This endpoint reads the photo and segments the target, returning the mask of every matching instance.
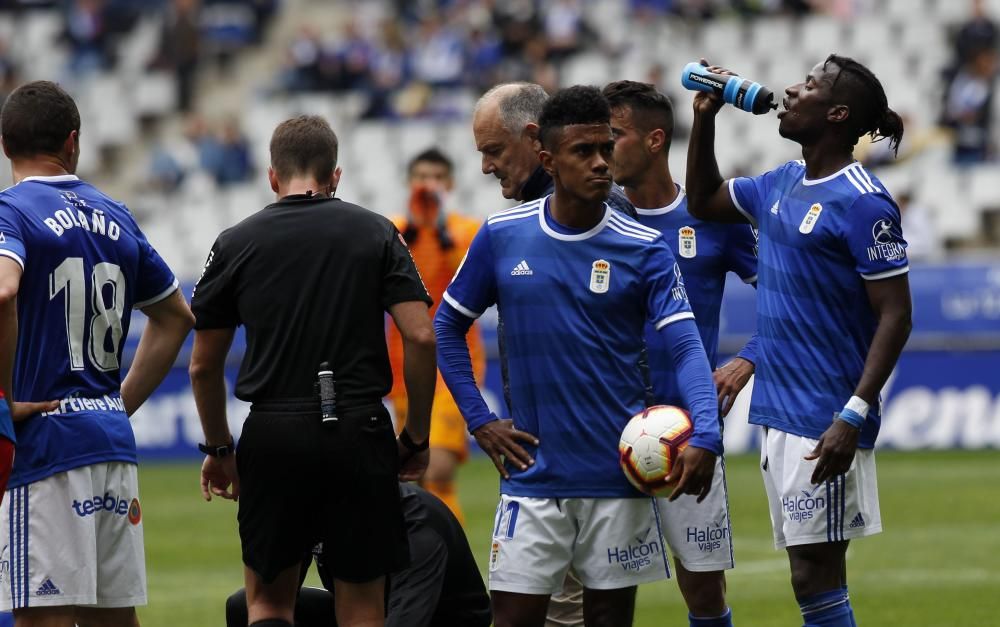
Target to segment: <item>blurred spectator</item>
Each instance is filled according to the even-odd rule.
[[[551,0],[545,15],[545,35],[551,59],[562,59],[579,50],[585,29],[581,4],[579,0]]]
[[[452,87],[460,85],[463,77],[464,57],[463,44],[457,33],[443,23],[438,15],[430,14],[422,20],[414,47],[413,65],[414,79],[424,82],[433,87]]]
[[[66,13],[65,37],[69,44],[71,53],[70,72],[75,77],[110,67],[112,63],[112,51],[109,32],[106,24],[103,0],[74,0],[69,6]]]
[[[959,66],[969,62],[975,54],[984,49],[996,49],[998,42],[998,26],[986,13],[984,0],[972,0],[971,5],[971,17],[959,26],[954,39],[955,51],[955,63]]]
[[[322,44],[318,30],[311,25],[303,25],[287,49],[287,60],[278,84],[284,89],[292,92],[317,90],[321,87],[320,66],[320,60]]]
[[[465,71],[467,84],[479,90],[484,92],[497,83],[497,69],[502,60],[502,50],[499,38],[492,33],[483,28],[474,28],[469,32],[466,53]]]
[[[235,55],[241,50],[258,40],[257,14],[252,0],[204,0],[200,16],[200,24],[202,31],[203,54],[215,60],[221,71],[227,72]]]
[[[412,60],[410,52],[406,45],[401,26],[396,20],[389,19],[382,22],[382,40],[373,55],[371,78],[369,89],[369,101],[362,117],[369,118],[392,117],[395,113],[391,99],[407,82],[411,73]]]
[[[937,231],[933,226],[929,210],[926,205],[914,201],[912,192],[907,190],[893,194],[901,214],[902,227],[907,243],[907,259],[914,261],[921,261],[937,259],[943,254],[943,246]]]
[[[344,27],[342,39],[331,48],[328,44],[324,49],[322,72],[327,80],[332,81],[332,87],[336,90],[344,90],[357,89],[363,87],[367,81],[374,53],[374,45],[363,34],[356,20],[349,20]]]
[[[191,111],[195,79],[200,59],[201,37],[199,22],[200,10],[199,0],[172,0],[172,6],[167,10],[162,28],[158,54],[154,63],[155,67],[172,71],[176,81],[178,109],[183,112]]]
[[[6,41],[0,40],[0,107],[8,96],[21,82],[21,78],[19,70],[9,53],[8,46]]]
[[[992,49],[980,49],[961,67],[946,89],[944,106],[941,119],[942,125],[952,129],[954,134],[953,162],[958,165],[975,164],[992,159],[994,150],[991,136],[994,99],[997,70],[997,52]]]
[[[247,181],[253,177],[254,172],[249,141],[243,132],[235,118],[228,118],[224,123],[219,133],[218,144],[218,159],[211,171],[217,183],[221,186],[226,186]]]

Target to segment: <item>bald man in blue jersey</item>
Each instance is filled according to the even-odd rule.
[[[689,145],[687,178],[688,208],[697,218],[722,222],[749,222],[760,230],[757,315],[760,344],[749,422],[765,427],[760,463],[770,506],[775,545],[788,551],[794,591],[806,625],[850,627],[856,624],[847,591],[846,552],[849,540],[881,532],[873,447],[880,425],[879,395],[911,331],[911,311],[906,244],[901,231],[899,209],[884,185],[852,157],[858,138],[868,134],[897,148],[903,133],[902,119],[890,108],[882,85],[867,67],[847,57],[832,55],[812,68],[803,81],[786,88],[778,130],[783,137],[801,144],[803,157],[758,176],[723,180],[714,155],[715,118],[724,103],[717,96],[700,93],[694,99],[695,118]]]

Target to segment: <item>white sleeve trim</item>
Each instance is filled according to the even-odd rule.
[[[754,275],[742,279],[743,282],[747,284],[752,284],[758,281],[758,276],[759,275],[755,274]]]
[[[25,265],[23,259],[18,255],[12,251],[5,249],[0,249],[0,256],[4,256],[10,258],[19,264],[23,272]]]
[[[450,305],[464,315],[473,319],[478,319],[483,313],[477,313],[465,307],[456,300],[446,291],[443,294],[443,299]]]
[[[861,274],[862,278],[866,280],[878,280],[888,278],[906,273],[908,272],[908,265],[903,267],[889,270],[884,272],[873,274]]]
[[[735,178],[728,180],[728,187],[731,199],[734,205],[740,213],[744,215],[747,219],[754,227],[758,226],[756,220],[752,217],[748,211],[744,209],[738,200],[735,191]]]
[[[179,284],[176,278],[175,278],[171,286],[159,294],[151,298],[134,304],[133,307],[139,309],[155,304],[165,299],[178,290]]]
[[[667,317],[661,320],[655,324],[655,330],[659,331],[664,327],[670,324],[681,320],[690,319],[694,319],[694,313],[687,311],[689,312],[680,312]]]

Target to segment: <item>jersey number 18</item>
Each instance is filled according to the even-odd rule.
[[[108,262],[101,262],[94,265],[90,274],[90,299],[85,298],[87,288],[84,259],[80,257],[67,257],[49,276],[50,301],[65,289],[65,310],[66,328],[71,370],[84,370],[84,341],[88,299],[94,312],[90,318],[90,339],[88,352],[92,365],[102,371],[112,371],[119,367],[118,352],[123,335],[122,318],[125,304],[126,282],[119,266]],[[111,350],[105,348],[109,330]],[[107,289],[110,299],[105,297]]]

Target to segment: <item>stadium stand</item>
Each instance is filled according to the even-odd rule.
[[[855,56],[884,80],[891,105],[907,117],[908,128],[902,151],[906,166],[882,165],[876,172],[893,190],[912,190],[915,203],[928,208],[932,231],[950,248],[984,243],[980,231],[1000,205],[1000,189],[994,185],[996,162],[953,166],[951,133],[938,129],[948,88],[947,70],[955,67],[952,36],[969,16],[969,4],[944,0],[869,0],[851,3],[815,2],[802,11],[803,3],[645,2],[618,0],[523,0],[489,12],[487,2],[422,3],[441,8],[439,23],[411,8],[412,3],[230,0],[129,2],[16,3],[0,12],[0,66],[5,90],[24,79],[55,78],[72,90],[80,104],[87,141],[80,171],[127,201],[154,242],[183,277],[196,278],[213,232],[240,219],[271,196],[263,176],[269,132],[279,120],[302,111],[328,116],[341,138],[342,195],[390,215],[405,201],[404,168],[407,156],[433,143],[457,157],[456,207],[481,216],[499,209],[493,181],[481,175],[467,118],[487,76],[497,79],[558,80],[547,87],[628,78],[655,81],[676,99],[680,131],[690,123],[689,95],[679,89],[675,75],[686,62],[705,55],[779,91],[832,50]],[[226,119],[247,142],[245,171],[223,176],[207,165],[206,146],[185,134],[192,118],[180,111],[182,85],[169,41],[187,4],[198,24],[192,45],[198,45],[192,108],[210,127],[203,133],[217,145]],[[724,172],[745,172],[796,157],[795,146],[776,135],[773,120],[731,114],[719,120],[719,160]],[[432,87],[420,82],[413,68],[417,55],[431,56],[435,45],[442,60],[454,58],[454,45],[463,48],[463,70]],[[77,24],[82,7],[96,6],[101,17],[90,30]],[[289,72],[297,67],[316,71],[309,86],[289,84]],[[100,48],[83,46],[69,34],[99,30]],[[385,46],[390,21],[403,45]],[[684,140],[671,152],[683,172]],[[986,2],[986,15],[1000,15],[1000,0]],[[536,49],[558,36],[572,45]],[[1000,100],[992,97],[987,119],[995,118]],[[778,5],[766,15],[745,7]],[[711,19],[691,8],[713,6]],[[880,147],[862,152],[877,163]],[[0,165],[0,182],[9,181],[8,169]],[[80,59],[98,49],[97,61]]]

